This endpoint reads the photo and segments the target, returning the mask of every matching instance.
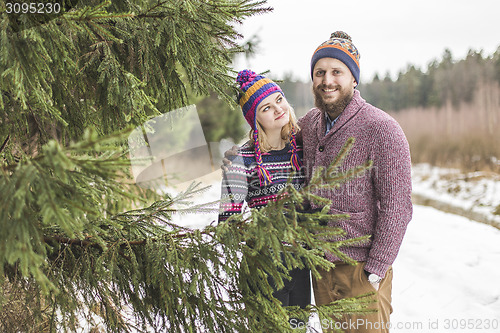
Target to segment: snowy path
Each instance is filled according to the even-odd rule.
[[[394,265],[393,292],[393,304],[394,311],[391,317],[391,332],[427,332],[431,333],[446,332],[500,332],[500,230],[459,216],[441,212],[433,208],[415,205],[413,219],[409,226],[399,254]],[[317,330],[322,326],[316,317],[309,323]]]
[[[485,224],[475,222],[461,216],[445,213],[430,207],[414,205],[413,219],[409,225],[402,247],[394,265],[393,294],[393,304],[394,311],[391,317],[392,332],[400,333],[407,332],[475,332],[500,333],[500,230]],[[199,215],[195,218],[191,215],[176,221],[185,226],[200,227],[213,221],[217,216]],[[217,200],[220,194],[217,182],[198,202]],[[322,326],[317,322],[315,328]]]
[[[394,265],[393,302],[394,312],[390,319],[395,328],[393,332],[500,332],[500,231],[490,226],[474,222],[459,216],[445,213],[429,207],[414,206],[414,216],[409,226],[400,252]],[[396,329],[398,324],[409,329]]]

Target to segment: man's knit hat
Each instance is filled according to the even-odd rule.
[[[261,152],[258,137],[258,130],[256,117],[258,105],[267,97],[277,92],[284,96],[283,92],[277,84],[271,80],[250,70],[246,69],[239,72],[237,78],[237,83],[239,84],[241,92],[238,97],[238,102],[240,105],[245,118],[253,130],[253,138],[258,172],[261,185],[268,185],[273,182],[269,172],[263,166]],[[297,154],[297,148],[295,138],[295,132],[293,132],[290,138],[290,143],[292,150],[292,155],[291,162],[297,171],[301,163]]]
[[[355,79],[357,84],[359,84],[360,69],[359,62],[360,55],[357,49],[352,42],[351,37],[346,33],[341,31],[332,32],[330,39],[321,44],[315,51],[311,60],[311,77],[313,77],[314,66],[319,59],[328,57],[337,59],[343,62],[348,67]]]

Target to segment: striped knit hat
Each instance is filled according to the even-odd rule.
[[[337,59],[343,62],[348,67],[355,79],[357,84],[359,84],[360,68],[359,62],[360,56],[359,52],[352,42],[351,37],[346,33],[341,31],[332,32],[330,39],[321,44],[315,51],[311,60],[311,79],[313,75],[314,66],[319,59],[328,57]]]
[[[241,92],[238,97],[238,103],[240,104],[244,117],[252,128],[253,132],[254,147],[258,172],[261,186],[272,184],[272,178],[268,171],[263,166],[261,152],[258,137],[258,132],[256,116],[258,106],[263,99],[277,92],[284,96],[284,94],[280,87],[273,81],[250,70],[246,69],[239,72],[237,78],[237,83],[239,84]],[[294,128],[290,139],[290,146],[292,150],[291,164],[294,166],[295,170],[300,170],[301,162],[297,154],[297,147],[295,139],[295,130]]]

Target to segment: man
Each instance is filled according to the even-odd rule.
[[[340,227],[346,231],[346,238],[354,238],[371,234],[370,241],[362,245],[343,248],[343,252],[358,262],[356,266],[347,265],[330,253],[325,254],[326,258],[335,263],[336,267],[329,271],[319,269],[321,279],[312,278],[316,305],[323,305],[343,298],[354,297],[374,291],[377,302],[371,306],[378,312],[367,314],[346,315],[340,320],[321,321],[322,329],[339,328],[347,332],[365,333],[370,332],[387,332],[390,324],[392,281],[392,265],[398,253],[405,232],[412,215],[411,188],[411,163],[408,142],[399,124],[386,113],[367,103],[356,89],[360,76],[359,53],[348,34],[339,31],[332,34],[330,39],[321,44],[314,52],[311,61],[311,74],[316,108],[311,109],[298,123],[303,144],[303,162],[306,168],[306,178],[310,179],[314,170],[320,167],[328,168],[350,136],[356,139],[353,148],[340,167],[340,171],[346,171],[363,164],[370,159],[374,166],[363,175],[347,182],[339,188],[326,191],[322,190],[318,194],[332,201],[330,214],[349,214],[349,219],[330,222],[331,227]]]
[[[353,148],[341,167],[341,172],[363,164],[368,160],[373,161],[373,167],[363,176],[350,181],[335,190],[321,191],[320,195],[332,201],[331,214],[348,214],[351,218],[331,223],[332,226],[341,226],[347,233],[347,239],[371,234],[368,244],[343,249],[344,253],[359,262],[356,266],[345,264],[328,252],[325,256],[337,266],[329,271],[320,270],[321,279],[312,279],[316,305],[323,305],[342,298],[357,296],[373,291],[377,300],[373,307],[377,309],[377,313],[366,315],[346,315],[340,322],[330,322],[329,328],[335,326],[347,332],[388,332],[389,316],[391,312],[392,265],[397,255],[405,232],[412,215],[411,190],[411,165],[409,147],[405,135],[396,121],[386,113],[365,102],[356,88],[359,82],[359,52],[345,32],[336,32],[314,51],[311,62],[311,74],[316,107],[299,120],[303,140],[304,160],[309,180],[314,169],[321,166],[328,167],[335,158],[348,138],[355,137]]]

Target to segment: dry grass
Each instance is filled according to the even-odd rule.
[[[410,109],[391,114],[401,124],[410,143],[413,163],[429,163],[433,165],[459,168],[465,171],[489,171],[500,173],[500,86],[496,83],[488,85],[482,84],[476,92],[472,103],[453,106],[450,102],[440,108],[424,109],[420,108]]]

